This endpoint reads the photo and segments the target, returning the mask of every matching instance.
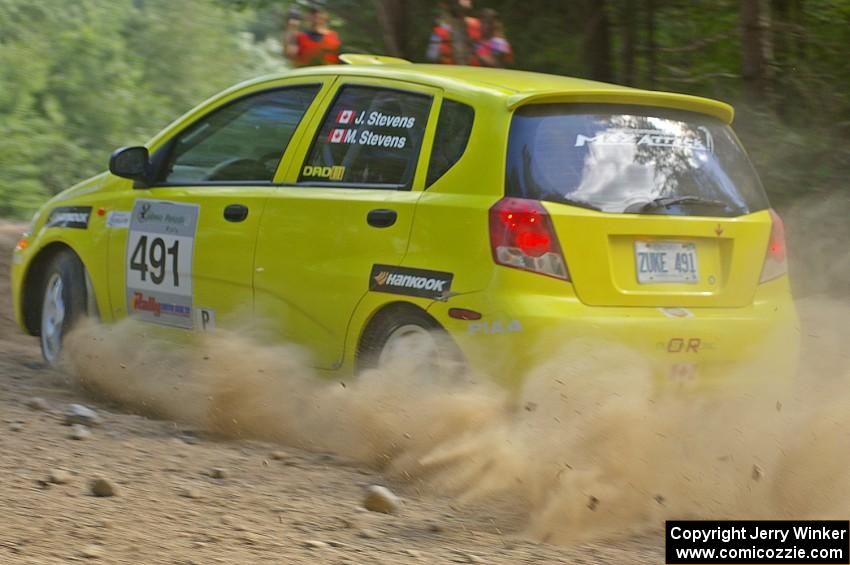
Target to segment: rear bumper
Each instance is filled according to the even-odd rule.
[[[480,292],[453,297],[447,302],[437,302],[428,310],[450,333],[473,368],[509,385],[518,385],[537,365],[570,351],[601,358],[620,354],[625,350],[635,354],[650,368],[655,382],[697,388],[710,387],[736,379],[767,376],[771,378],[792,377],[798,364],[800,336],[799,322],[786,276],[761,285],[751,306],[740,308],[701,308],[679,309],[647,307],[596,307],[584,305],[573,295],[557,296],[516,291]],[[482,319],[475,321],[456,320],[448,315],[449,308],[463,308],[483,313]],[[579,349],[572,347],[578,342],[585,345]],[[518,273],[520,277],[537,276]]]

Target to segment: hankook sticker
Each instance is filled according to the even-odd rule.
[[[435,299],[440,298],[450,290],[453,277],[453,273],[403,267],[375,264],[372,269],[370,276],[369,289],[373,291]]]
[[[87,229],[92,207],[88,206],[70,206],[68,207],[58,207],[53,209],[50,214],[46,223],[46,227],[56,227],[82,229]]]
[[[199,205],[140,199],[135,202],[130,220],[125,262],[127,308],[130,316],[144,321],[190,329],[193,327],[193,285],[192,276],[193,252]]]

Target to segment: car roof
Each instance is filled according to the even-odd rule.
[[[577,102],[630,104],[666,107],[692,111],[716,117],[727,123],[731,123],[734,115],[733,107],[720,101],[683,94],[645,90],[572,77],[518,70],[452,65],[414,64],[398,59],[358,55],[349,57],[358,62],[354,64],[307,67],[261,79],[274,80],[289,76],[310,75],[327,75],[354,76],[414,82],[457,92],[466,92],[474,90],[482,94],[504,98],[507,106],[511,109],[527,104],[562,102]]]

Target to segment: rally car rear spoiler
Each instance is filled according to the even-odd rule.
[[[655,106],[691,111],[715,117],[730,125],[734,117],[734,110],[732,106],[716,100],[689,95],[636,89],[618,89],[590,88],[568,91],[543,91],[513,94],[507,98],[508,108],[512,110],[522,105],[533,104],[568,102],[625,104]]]

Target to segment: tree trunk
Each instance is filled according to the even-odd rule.
[[[798,28],[796,35],[797,58],[799,62],[804,62],[807,57],[807,36],[804,0],[795,0],[793,3],[793,19],[796,21]]]
[[[584,37],[584,51],[587,64],[589,77],[595,80],[612,82],[613,78],[611,63],[611,50],[610,33],[605,0],[586,0],[585,4],[586,16],[586,21]]]
[[[646,81],[648,89],[655,89],[657,80],[657,59],[655,29],[655,0],[645,0],[646,49],[647,71]]]
[[[790,16],[791,8],[789,0],[771,0],[771,10],[772,20],[774,24],[772,28],[772,38],[774,57],[776,63],[780,69],[784,69],[789,61],[789,47],[790,43],[789,38],[793,36],[791,29]]]
[[[752,100],[758,100],[765,92],[765,65],[760,0],[742,0],[740,13],[741,31],[741,54],[742,76],[746,91]]]
[[[791,5],[789,0],[771,0],[771,13],[773,25],[771,31],[773,50],[773,65],[775,72],[772,78],[776,99],[775,107],[778,114],[782,116],[787,116],[787,103],[788,99],[786,75],[792,71],[793,59],[791,48],[791,39],[794,35],[790,18]]]
[[[635,48],[637,33],[637,9],[636,0],[624,0],[623,5],[621,23],[623,35],[622,36],[622,48],[621,52],[622,62],[622,83],[629,86],[635,86],[636,82],[635,77]]]
[[[408,22],[407,13],[407,0],[374,0],[376,13],[377,13],[386,52],[390,55],[397,57],[403,57],[408,56],[406,27]]]

